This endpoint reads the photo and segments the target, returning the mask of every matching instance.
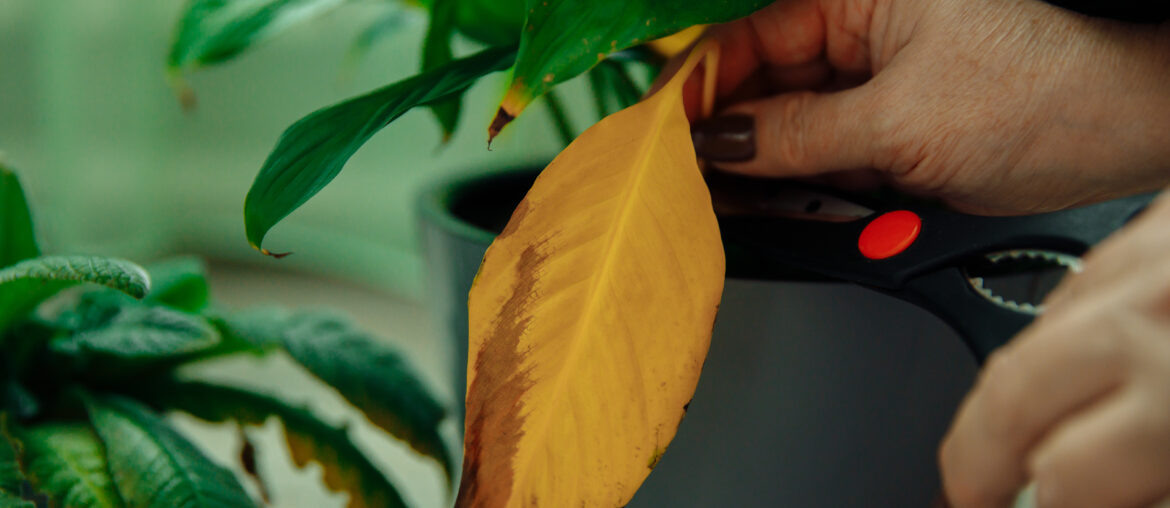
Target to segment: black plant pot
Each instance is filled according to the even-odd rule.
[[[939,492],[936,449],[957,406],[973,379],[975,363],[957,336],[938,319],[913,305],[853,285],[819,280],[752,256],[735,245],[727,245],[729,274],[708,357],[694,399],[673,443],[629,506],[634,507],[812,507],[927,506]],[[431,299],[453,352],[455,386],[464,388],[467,353],[467,294],[486,248],[532,184],[537,171],[528,169],[446,181],[426,191],[420,203],[423,244],[429,262]]]

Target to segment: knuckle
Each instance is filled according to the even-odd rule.
[[[783,101],[767,135],[775,143],[777,162],[789,167],[801,168],[807,165],[810,151],[809,144],[812,140],[810,123],[812,115],[808,114],[811,104],[815,97],[815,92],[796,92],[791,94]]]

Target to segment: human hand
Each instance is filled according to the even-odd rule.
[[[716,119],[695,124],[696,151],[720,169],[745,174],[806,177],[832,174],[850,179],[876,176],[913,193],[937,197],[969,213],[1007,214],[1046,211],[1161,188],[1170,180],[1170,25],[1159,27],[1088,18],[1035,0],[780,0],[747,18],[711,29],[722,48],[716,92],[727,107]],[[685,102],[693,119],[698,108],[700,78],[689,81]]]
[[[1086,256],[1082,272],[1066,279],[1046,301],[1047,310],[1034,324],[992,356],[960,410],[942,446],[940,460],[946,494],[954,508],[1008,507],[1017,491],[1029,480],[1035,483],[1038,508],[1075,508],[1146,507],[1170,496],[1170,233],[1170,192],[1165,192],[1146,212]]]

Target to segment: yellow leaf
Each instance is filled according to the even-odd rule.
[[[656,463],[675,434],[697,382],[707,351],[724,280],[724,255],[710,196],[698,167],[681,98],[682,83],[703,57],[716,52],[712,44],[700,44],[672,80],[650,98],[604,119],[579,137],[546,168],[485,256],[470,296],[470,352],[463,480],[457,500],[457,507],[618,507],[627,503]]]

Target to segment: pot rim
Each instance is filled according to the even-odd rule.
[[[417,204],[420,220],[430,222],[457,238],[486,246],[493,242],[498,233],[477,225],[472,221],[458,215],[455,211],[455,204],[469,193],[483,188],[485,184],[502,184],[512,181],[530,180],[539,174],[543,166],[521,164],[483,171],[469,171],[455,174],[441,178],[424,187]],[[841,281],[805,271],[779,266],[770,260],[749,252],[728,253],[727,264],[727,279],[770,281],[829,283],[841,283]]]

